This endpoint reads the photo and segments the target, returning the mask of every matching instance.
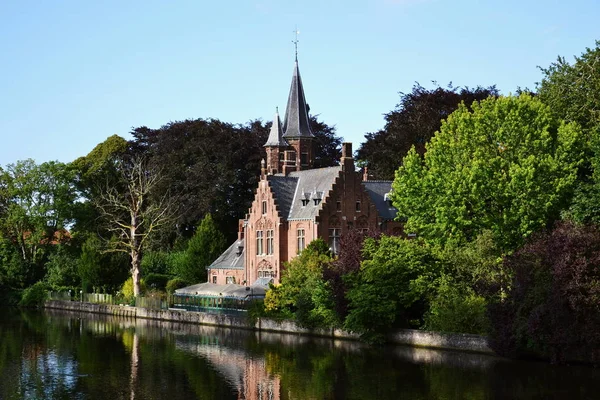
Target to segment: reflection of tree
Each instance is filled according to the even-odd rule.
[[[131,354],[131,362],[130,385],[130,399],[135,400],[135,392],[138,379],[138,374],[139,352],[139,343],[138,336],[134,331],[133,338],[133,342]]]

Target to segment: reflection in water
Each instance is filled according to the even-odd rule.
[[[288,335],[146,320],[138,320],[54,311],[36,313],[4,312],[0,313],[0,399],[194,399],[379,399],[501,399],[510,398],[534,399],[595,398],[600,388],[600,371],[586,367],[557,367],[542,363],[514,362],[485,355],[402,347],[372,348],[359,343]]]

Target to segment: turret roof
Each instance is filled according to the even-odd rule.
[[[272,125],[267,141],[264,146],[273,146],[284,147],[289,145],[282,136],[283,132],[279,115],[277,110]]]
[[[302,82],[299,71],[297,59],[296,60],[287,104],[285,117],[283,127],[283,138],[289,138],[308,137],[312,138],[314,136],[310,128],[308,113],[308,106],[305,99]]]

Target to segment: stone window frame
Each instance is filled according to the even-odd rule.
[[[257,230],[256,233],[256,254],[259,255],[263,255],[264,253],[264,245],[263,247],[264,242],[263,241],[264,239],[262,230]]]
[[[270,229],[266,231],[266,254],[271,256],[274,252],[274,229]]]
[[[304,250],[306,246],[305,235],[305,229],[303,228],[297,228],[297,253],[299,254]]]

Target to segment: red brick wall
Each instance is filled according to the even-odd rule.
[[[245,232],[245,267],[248,284],[254,283],[259,276],[259,270],[266,271],[273,271],[275,281],[278,282],[280,277],[279,269],[283,247],[280,240],[281,236],[282,220],[279,218],[271,190],[266,179],[262,179],[259,183],[255,198],[250,209],[250,213]],[[273,230],[273,254],[267,255],[267,230]],[[262,231],[263,235],[262,242],[262,254],[257,254],[257,231]],[[266,213],[263,214],[263,201],[266,201]]]

